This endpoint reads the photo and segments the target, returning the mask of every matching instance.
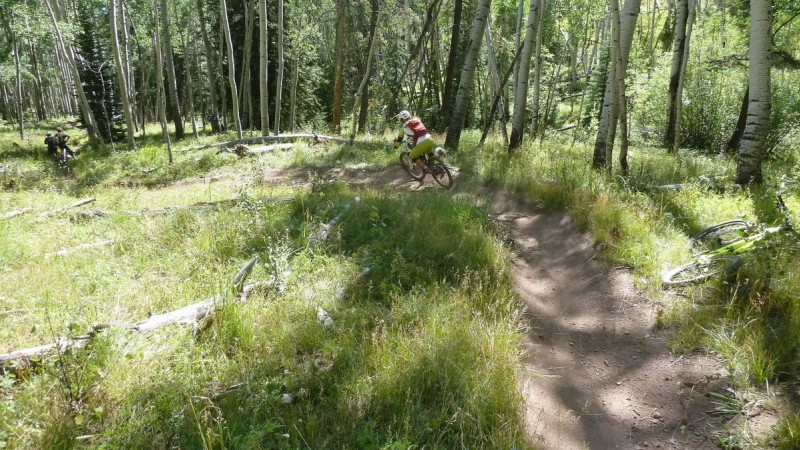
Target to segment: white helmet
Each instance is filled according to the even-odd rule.
[[[399,112],[395,117],[401,120],[407,120],[411,118],[412,117],[409,111],[405,110],[403,110]]]

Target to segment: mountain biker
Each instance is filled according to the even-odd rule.
[[[395,141],[397,148],[406,136],[412,140],[413,147],[408,157],[413,160],[420,169],[424,169],[424,163],[421,157],[424,154],[431,154],[434,150],[436,145],[425,126],[419,118],[410,114],[408,110],[403,110],[393,117],[397,119],[403,124],[403,133]]]
[[[56,158],[58,157],[58,147],[57,138],[53,136],[48,131],[44,140],[44,143],[47,147],[48,153],[52,156]]]
[[[71,158],[75,158],[75,154],[70,148],[67,143],[69,139],[68,135],[64,133],[63,129],[60,127],[56,127],[56,133],[55,138],[60,149],[65,149]]]

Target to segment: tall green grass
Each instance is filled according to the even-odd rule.
[[[81,219],[71,211],[43,220],[37,214],[75,201],[68,192],[50,191],[37,184],[0,193],[2,211],[30,205],[34,212],[1,223],[0,256],[2,307],[23,312],[0,316],[0,341],[10,349],[40,344],[59,336],[82,334],[95,322],[131,322],[216,295],[226,298],[223,308],[195,330],[174,325],[140,337],[116,327],[102,333],[85,348],[48,358],[0,377],[0,445],[18,448],[89,447],[119,448],[376,448],[527,448],[516,381],[520,365],[518,341],[518,303],[514,297],[503,233],[488,220],[482,202],[440,191],[396,192],[356,189],[318,176],[310,189],[260,185],[256,169],[231,166],[230,171],[246,175],[245,185],[197,180],[151,187],[146,183],[126,185],[114,181],[121,170],[113,163],[104,181],[83,188],[98,200],[86,207],[109,212],[104,218]],[[313,166],[358,164],[358,160],[395,160],[394,149],[362,153],[343,147],[344,155],[294,156]],[[231,277],[247,258],[260,256],[250,280],[269,284],[243,304],[230,293]],[[106,238],[116,239],[114,245],[47,260],[43,253]],[[310,236],[337,215],[340,219],[323,245],[309,246]],[[153,214],[157,209],[233,198],[239,202]],[[321,306],[334,320],[328,329],[316,317]],[[74,177],[83,177],[90,168],[78,165]]]
[[[526,144],[511,160],[502,145],[491,144],[479,150],[464,149],[462,160],[488,182],[500,184],[538,201],[542,207],[568,210],[579,227],[590,231],[603,257],[615,263],[631,266],[638,287],[649,292],[661,308],[656,326],[672,326],[676,332],[670,344],[674,350],[687,352],[703,347],[725,357],[736,390],[749,390],[795,382],[800,371],[800,307],[800,266],[797,261],[797,242],[789,238],[745,256],[745,264],[734,280],[717,279],[673,293],[661,290],[660,272],[690,260],[688,237],[708,226],[727,219],[740,218],[766,225],[774,225],[780,221],[774,205],[774,189],[783,175],[794,177],[790,166],[779,160],[767,162],[764,169],[767,179],[763,188],[749,190],[718,190],[719,186],[732,185],[735,161],[723,155],[705,155],[684,151],[679,160],[666,154],[663,149],[649,148],[636,140],[632,149],[630,176],[610,178],[590,168],[591,146],[580,142],[557,138]],[[792,449],[799,429],[798,422],[790,416],[783,424],[778,447]],[[795,224],[800,210],[796,190],[791,189],[783,193]],[[652,188],[679,183],[680,190]]]

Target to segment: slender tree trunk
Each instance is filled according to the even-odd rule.
[[[12,45],[12,51],[14,55],[15,71],[15,93],[17,108],[16,108],[18,123],[18,130],[21,139],[24,139],[24,114],[23,91],[19,50],[19,46],[17,37],[13,30],[11,21],[14,21],[14,14],[12,11],[10,20],[4,19],[3,24],[6,29],[9,39]]]
[[[334,86],[333,99],[333,120],[332,125],[334,134],[338,135],[341,131],[342,101],[343,78],[344,53],[346,14],[346,0],[336,0],[337,16],[337,25],[336,38]]]
[[[679,82],[683,65],[682,59],[685,53],[686,35],[689,14],[688,7],[689,0],[678,0],[672,63],[670,74],[667,101],[667,126],[664,137],[664,141],[669,150],[672,151],[674,147],[676,122],[680,119],[677,115],[677,104],[681,101],[678,91]]]
[[[619,104],[619,86],[616,81],[618,76],[618,67],[616,63],[621,47],[620,42],[619,17],[618,4],[616,0],[611,0],[612,5],[611,18],[611,41],[608,76],[607,84],[610,88],[610,101],[609,114],[611,118],[606,133],[605,145],[604,166],[606,176],[610,177],[612,176],[614,136],[616,132]]]
[[[519,46],[516,51],[514,58],[507,71],[500,85],[500,90],[499,95],[497,95],[492,103],[491,109],[487,120],[484,126],[484,129],[481,138],[479,142],[479,146],[484,144],[489,131],[490,126],[495,114],[502,95],[506,90],[505,88],[512,73],[515,72],[514,68],[518,67],[518,63],[522,50],[522,46]],[[505,123],[503,123],[503,127],[505,128]]]
[[[45,95],[45,90],[38,61],[37,48],[33,45],[32,41],[28,38],[28,47],[30,56],[31,70],[33,75],[34,89],[34,98],[38,121],[43,121],[48,119],[48,107],[46,106]]]
[[[456,70],[458,59],[458,51],[460,42],[461,26],[463,7],[463,0],[454,0],[454,9],[450,45],[446,69],[445,81],[442,98],[442,124],[449,124],[451,117],[451,108],[454,98],[454,87]]]
[[[619,23],[616,33],[615,40],[615,57],[614,64],[616,68],[617,98],[616,100],[618,104],[617,109],[619,118],[620,134],[620,151],[619,155],[620,167],[623,176],[627,177],[629,171],[628,158],[628,125],[626,95],[626,81],[625,83],[627,63],[624,59],[625,55],[623,50],[620,36],[622,24],[620,22],[618,0],[612,0],[612,10],[614,17],[614,22]],[[610,139],[613,147],[613,135]]]
[[[141,119],[138,116],[139,112],[138,104],[139,100],[137,96],[135,71],[131,56],[131,42],[129,34],[129,19],[128,21],[129,12],[126,12],[126,8],[123,1],[118,3],[119,7],[119,13],[121,21],[121,26],[120,31],[122,42],[121,54],[123,62],[125,68],[124,73],[126,80],[131,113],[133,117],[134,131],[138,132],[139,123]]]
[[[115,0],[109,0],[108,6],[111,37],[112,51],[114,57],[115,69],[120,98],[123,110],[123,116],[125,120],[127,129],[126,132],[128,150],[133,150],[135,147],[133,117],[131,110],[130,100],[128,95],[129,91],[127,85],[127,81],[124,73],[125,69],[120,51],[117,29],[117,6]]]
[[[157,80],[157,102],[158,114],[162,131],[163,140],[167,148],[169,165],[173,163],[170,138],[168,129],[166,113],[166,95],[163,77],[164,68],[163,65],[162,46],[160,32],[160,27],[158,14],[154,13],[155,22],[154,33],[154,41],[153,45],[155,52]]]
[[[518,67],[519,72],[515,77],[517,84],[515,88],[514,111],[512,117],[512,128],[509,146],[510,153],[522,144],[523,139],[530,69],[531,55],[535,46],[536,37],[538,30],[538,8],[539,4],[538,0],[532,0],[529,8],[525,39],[522,48],[520,60]]]
[[[251,79],[250,72],[252,48],[252,39],[255,16],[253,8],[252,0],[244,0],[245,10],[245,31],[242,60],[242,66],[240,71],[241,77],[238,85],[239,91],[239,104],[243,107],[242,122],[243,129],[252,128],[252,109],[249,101],[251,97],[250,93]]]
[[[772,5],[772,0],[750,1],[749,76],[749,101],[747,122],[737,163],[736,183],[740,185],[759,184],[763,181],[763,177],[761,168],[766,142],[770,129],[771,101],[771,88],[770,57],[772,52],[771,39],[771,30],[773,18]]]
[[[612,91],[612,86],[618,84],[614,78],[609,75],[607,78],[603,102],[593,156],[593,167],[598,168],[606,166],[606,159],[607,139],[612,138],[611,145],[613,149],[613,141],[616,135],[616,123],[618,119],[617,115],[612,111],[611,106],[617,96]],[[620,55],[623,61],[622,68],[623,72],[621,76],[625,77],[637,19],[640,11],[641,0],[626,0],[624,5],[619,24],[620,42]],[[609,63],[609,74],[615,66],[613,62]]]
[[[242,126],[240,118],[240,114],[235,75],[235,65],[233,47],[230,32],[227,10],[227,5],[226,0],[220,0],[221,14],[221,20],[223,28],[225,41],[226,41],[228,56],[229,80],[233,105],[233,115],[236,128],[237,139],[242,139]]]
[[[531,126],[531,134],[534,138],[538,135],[540,122],[540,101],[541,89],[542,67],[542,57],[541,50],[543,33],[539,32],[536,37],[536,43],[534,55],[534,77],[532,115]],[[546,0],[533,0],[539,2],[537,9],[537,29],[541,31],[542,25],[543,11],[546,6]]]
[[[65,56],[66,62],[71,74],[74,88],[81,102],[83,117],[87,130],[90,143],[92,145],[104,144],[102,137],[97,133],[97,126],[82,85],[80,75],[74,57],[72,47],[66,44],[58,26],[58,21],[56,17],[56,10],[54,6],[54,0],[45,0],[57,39],[60,52]]]
[[[163,54],[165,58],[166,67],[165,68],[167,77],[170,106],[173,122],[175,126],[175,134],[176,140],[180,140],[184,138],[184,128],[178,93],[171,34],[167,0],[161,0],[161,17],[163,28],[163,35],[164,45]]]
[[[515,49],[521,49],[522,36],[523,28],[522,28],[524,17],[524,8],[525,0],[518,0],[518,6],[516,22],[515,35]],[[513,84],[513,88],[516,89],[519,79],[518,79],[520,72],[519,68],[520,60],[521,59],[517,59],[513,71],[514,77]],[[515,95],[516,98],[516,92]]]
[[[290,131],[294,132],[297,124],[296,115],[296,107],[297,109],[296,99],[299,77],[299,58],[295,55],[292,62],[293,64],[293,70],[291,86],[290,93]]]
[[[192,78],[193,66],[192,61],[193,63],[195,52],[195,46],[193,40],[192,50],[191,54],[193,58],[191,61],[188,57],[189,55],[189,50],[188,45],[184,45],[184,55],[186,55],[185,69],[187,89],[188,97],[189,115],[191,122],[193,136],[196,140],[199,137],[196,122],[196,114],[194,100],[194,87]]]
[[[677,100],[674,106],[675,111],[674,138],[671,151],[673,154],[677,154],[680,146],[681,136],[681,114],[683,101],[681,101],[687,65],[688,65],[689,56],[690,42],[695,14],[695,0],[689,0],[687,23],[683,49],[685,54],[682,56],[681,67],[679,73],[677,92],[676,96]]]
[[[736,126],[730,138],[724,148],[727,152],[736,151],[740,149],[742,139],[747,122],[749,99],[749,85],[744,93]]]
[[[277,30],[278,66],[276,82],[275,104],[274,125],[274,131],[276,135],[280,134],[281,128],[281,120],[282,98],[284,71],[284,30],[283,26],[284,22],[284,15],[283,10],[284,4],[283,0],[278,0],[277,10]]]
[[[655,67],[655,27],[656,19],[658,8],[658,0],[653,0],[648,34],[649,38],[648,48],[649,48],[649,68],[648,77]]]
[[[217,77],[217,69],[212,65],[215,58],[214,50],[207,31],[203,8],[203,4],[202,0],[196,0],[196,4],[199,20],[199,25],[201,32],[205,53],[206,66],[208,73],[210,101],[210,115],[218,118],[219,110],[219,103],[217,97],[218,88]],[[261,0],[262,4],[267,0]],[[266,16],[264,16],[264,22],[266,22]],[[221,130],[213,130],[215,133]],[[214,125],[212,122],[212,129]]]
[[[371,12],[369,36],[370,36],[370,56],[367,64],[367,68],[365,76],[366,84],[362,80],[363,88],[361,93],[358,123],[358,132],[362,132],[365,130],[368,116],[369,98],[369,88],[370,84],[368,80],[371,75],[371,63],[374,58],[373,54],[374,52],[374,45],[377,28],[377,24],[379,16],[380,0],[371,0]]]
[[[354,104],[358,104],[359,99],[363,98],[363,94],[366,90],[369,82],[372,65],[372,61],[374,58],[377,36],[376,30],[373,29],[371,34],[370,43],[365,72],[356,94],[355,100]],[[354,106],[350,139],[351,143],[355,139],[357,124],[357,117],[355,108]],[[372,24],[376,26],[378,11],[374,10]],[[373,4],[378,3],[375,0]]]
[[[270,129],[269,119],[268,90],[268,21],[267,0],[259,0],[259,88],[260,104],[261,130],[262,136],[268,136]]]
[[[464,125],[475,73],[475,68],[479,51],[482,43],[482,39],[486,22],[490,13],[491,0],[479,0],[477,5],[470,35],[470,44],[466,54],[459,84],[458,92],[446,138],[446,145],[452,148],[457,148],[459,144],[461,132]]]
[[[438,12],[439,0],[433,0],[427,9],[425,21],[422,30],[410,52],[409,56],[398,79],[398,87],[393,91],[392,96],[389,102],[389,110],[394,114],[399,109],[397,103],[397,98],[400,92],[406,76],[413,62],[420,52],[429,36],[429,31],[433,23],[435,23]],[[413,99],[416,86],[416,82],[419,78],[421,69],[417,74],[415,81],[411,86],[411,93],[410,98]],[[421,62],[420,67],[425,67]]]
[[[485,32],[486,36],[487,53],[490,72],[490,77],[492,89],[492,97],[499,96],[502,109],[502,99],[499,73],[492,38],[490,22],[487,20]],[[502,123],[501,129],[503,137],[504,144],[508,144],[508,137],[505,123]]]

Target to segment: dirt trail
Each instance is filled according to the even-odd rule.
[[[567,215],[543,211],[503,191],[489,194],[494,219],[507,225],[515,243],[514,274],[517,290],[525,306],[530,327],[523,341],[528,371],[519,383],[525,402],[526,423],[531,440],[540,449],[719,449],[715,433],[722,425],[739,426],[728,417],[712,414],[719,405],[714,393],[724,392],[730,385],[730,378],[722,361],[707,354],[675,355],[666,346],[671,332],[653,328],[658,307],[635,291],[629,268],[613,267],[599,258],[590,238],[578,232]],[[414,189],[436,188],[429,179],[422,185],[412,182],[399,168],[380,171],[332,169],[324,172],[327,176],[381,188]],[[301,183],[308,182],[304,174],[278,170],[265,176]],[[483,191],[457,184],[456,189],[465,192]]]
[[[721,360],[702,354],[681,356],[670,353],[666,346],[669,332],[654,329],[656,305],[634,291],[630,269],[610,266],[599,259],[590,239],[576,231],[567,215],[542,212],[504,193],[494,195],[492,206],[497,220],[508,224],[517,247],[514,260],[516,285],[530,318],[530,329],[523,342],[528,350],[529,373],[519,382],[526,401],[526,418],[532,439],[542,449],[627,449],[650,448],[699,449],[719,448],[712,431],[719,425],[719,417],[711,414],[715,407],[713,392],[723,392],[729,385],[729,377]]]

